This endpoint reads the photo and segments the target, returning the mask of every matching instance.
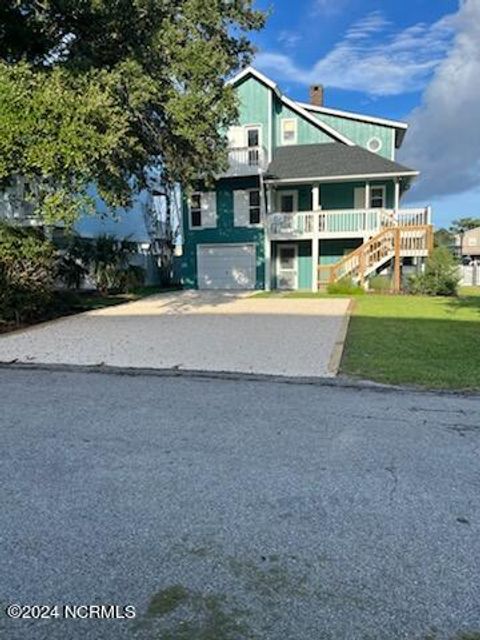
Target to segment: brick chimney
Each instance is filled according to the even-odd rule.
[[[318,84],[310,86],[310,103],[314,106],[318,106],[320,107],[324,105],[324,89],[323,85]]]

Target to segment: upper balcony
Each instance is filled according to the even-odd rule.
[[[403,209],[398,211],[382,209],[373,209],[324,210],[287,213],[281,212],[275,212],[267,215],[267,235],[272,240],[290,240],[313,239],[317,237],[325,239],[332,238],[364,238],[371,237],[384,229],[396,226],[416,228],[431,224],[431,212],[429,207],[422,209]]]
[[[251,146],[247,147],[231,147],[228,152],[229,168],[219,176],[221,177],[242,177],[262,174],[268,168],[268,156],[266,148],[262,146]]]

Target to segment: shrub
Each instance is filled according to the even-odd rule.
[[[365,293],[364,289],[358,285],[354,283],[352,279],[345,277],[333,283],[327,284],[327,291],[329,294],[344,295],[360,295]]]
[[[414,295],[447,296],[453,296],[457,295],[458,287],[460,280],[457,261],[447,247],[437,247],[433,251],[427,261],[424,273],[414,275],[409,278],[408,285],[408,291]]]
[[[390,276],[378,275],[374,275],[369,280],[369,288],[373,291],[377,293],[389,293],[392,289],[392,281]]]
[[[92,271],[96,286],[101,293],[105,293],[109,291],[123,291],[125,287],[125,273],[128,269],[128,264],[129,256],[136,251],[136,244],[125,240],[120,241],[111,236],[104,235],[97,238],[93,246],[91,262],[92,267]]]
[[[36,319],[43,316],[46,312],[52,300],[53,290],[56,273],[56,250],[52,243],[47,240],[39,230],[31,229],[0,223],[0,317],[3,321],[19,323]]]
[[[125,292],[130,292],[141,286],[145,285],[145,270],[143,267],[136,265],[129,265],[123,273],[123,278],[122,287]]]

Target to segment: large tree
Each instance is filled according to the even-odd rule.
[[[463,217],[453,221],[450,227],[450,232],[455,235],[464,233],[469,230],[480,226],[480,218],[470,217]]]
[[[159,165],[167,181],[191,184],[199,175],[212,176],[225,164],[225,128],[235,120],[237,109],[233,91],[223,84],[226,76],[249,62],[253,50],[247,33],[263,26],[265,16],[252,8],[252,0],[3,0],[0,9],[0,180],[5,185],[13,176],[21,175],[35,183],[35,195],[43,215],[49,219],[71,220],[84,204],[87,185],[96,182],[105,201],[113,206],[128,206],[134,191],[144,185],[144,168]]]

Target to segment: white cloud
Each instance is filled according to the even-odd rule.
[[[331,15],[341,13],[345,7],[349,0],[314,0],[312,13],[315,14]]]
[[[416,199],[436,197],[449,194],[458,194],[480,187],[480,0],[466,0],[452,21],[456,34],[451,50],[438,67],[432,80],[423,95],[421,106],[412,113],[410,119],[411,127],[407,135],[401,157],[404,162],[421,170],[422,174],[417,186],[411,191],[411,197]],[[480,199],[478,199],[477,212],[480,213]]]
[[[320,82],[327,86],[342,89],[361,91],[373,96],[399,95],[404,93],[423,89],[434,70],[445,56],[451,41],[453,30],[451,16],[446,17],[432,25],[418,23],[402,31],[395,31],[392,25],[381,12],[373,12],[351,26],[342,40],[336,44],[332,50],[308,69],[299,67],[289,55],[277,52],[261,52],[256,59],[256,65],[267,73],[274,74],[276,78],[298,82],[307,85]]]
[[[289,49],[295,47],[301,39],[301,35],[299,33],[292,31],[285,30],[280,32],[277,38],[278,42],[282,45]]]

